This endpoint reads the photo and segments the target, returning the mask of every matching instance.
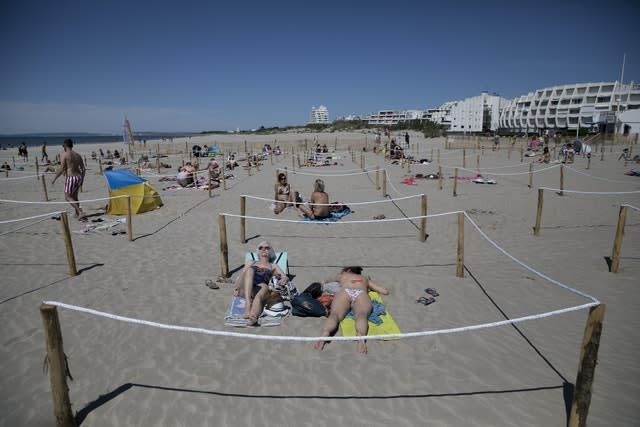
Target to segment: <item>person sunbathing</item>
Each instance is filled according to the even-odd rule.
[[[286,274],[278,265],[272,262],[276,259],[275,252],[271,245],[268,241],[263,241],[258,246],[258,261],[251,260],[247,261],[237,280],[236,290],[236,294],[245,298],[246,302],[244,316],[247,320],[247,325],[250,326],[256,325],[265,305],[265,300],[268,294],[271,277],[275,275],[279,275],[281,279],[280,284],[288,283],[288,278]]]
[[[343,320],[351,308],[354,314],[356,326],[356,334],[359,336],[366,336],[368,332],[368,318],[372,311],[372,303],[367,291],[372,290],[384,295],[388,295],[389,291],[381,285],[362,275],[362,267],[356,266],[344,267],[338,275],[329,278],[324,282],[338,282],[340,285],[340,289],[333,299],[329,315],[323,326],[321,332],[321,336],[328,337],[334,334],[338,327],[339,323]],[[367,353],[367,349],[366,340],[359,340],[357,346],[358,353]],[[323,350],[327,341],[322,340],[315,343],[314,348],[319,350]]]
[[[287,177],[285,173],[278,173],[278,182],[274,185],[275,197],[276,203],[275,201],[274,213],[278,214],[286,208],[295,202],[295,197],[290,185],[287,181]]]
[[[329,205],[329,195],[325,191],[325,186],[323,180],[317,178],[314,185],[314,191],[311,195],[310,200],[308,204],[301,204],[297,205],[298,209],[307,217],[313,219],[322,219],[330,216]]]

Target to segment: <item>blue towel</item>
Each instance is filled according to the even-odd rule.
[[[304,219],[305,221],[316,222],[335,222],[352,212],[350,208],[346,206],[345,206],[343,210],[339,212],[331,212],[329,217],[324,218],[320,219],[312,219],[305,216]]]
[[[377,325],[381,325],[383,322],[380,316],[386,314],[386,309],[384,304],[374,300],[372,300],[372,311],[367,320]],[[345,318],[354,318],[354,314],[352,310],[351,310],[346,314]]]

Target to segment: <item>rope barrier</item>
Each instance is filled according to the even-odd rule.
[[[623,204],[620,206],[625,206],[635,210],[638,211],[640,211],[640,208],[629,204]]]
[[[58,214],[64,211],[57,211],[55,212],[48,213],[46,214],[42,214],[34,216],[15,219],[7,220],[2,220],[1,219],[0,224],[7,224],[16,222],[23,221],[40,218],[45,217],[50,217],[50,216]]]
[[[583,194],[598,195],[609,195],[632,194],[639,194],[640,190],[636,191],[618,192],[591,192],[572,190],[560,189],[545,187],[539,187],[540,189],[558,192],[569,193]]]
[[[4,199],[0,199],[0,202],[10,203],[25,204],[67,204],[71,202],[65,201],[56,202],[52,201],[46,202],[26,201],[12,200]],[[149,197],[151,196],[135,196],[133,195],[129,196],[123,195],[119,195],[121,196],[116,196],[103,198],[82,200],[77,203],[84,203],[100,201],[108,200],[126,197],[136,197],[140,198]]]
[[[327,225],[340,224],[350,224],[373,223],[386,222],[403,221],[418,220],[416,219],[430,218],[447,215],[459,212],[447,212],[449,213],[433,214],[422,216],[395,218],[388,218],[376,220],[362,220],[346,221],[324,222],[297,220],[282,219],[250,216],[225,213],[221,213],[218,215],[229,217],[249,219],[277,222],[302,223],[307,224],[323,224]]]
[[[579,171],[569,166],[564,165],[567,169],[579,174],[598,180],[609,182],[620,183],[628,184],[631,182],[627,181],[622,181],[609,179],[595,176],[586,173],[581,171]]]
[[[329,174],[306,173],[297,171],[289,171],[290,174],[296,174],[301,175],[312,176],[317,177],[315,176],[326,177],[338,177],[349,176],[367,174],[371,172],[375,172],[375,170],[371,171],[364,171],[364,172],[359,169],[356,169],[360,172],[341,173]]]
[[[415,198],[422,197],[421,193],[420,195],[413,195],[400,198],[392,199],[388,199],[372,201],[364,202],[341,202],[342,204],[350,206],[357,205],[362,205],[384,203],[393,202]],[[293,204],[294,202],[283,201],[260,197],[256,196],[246,195],[241,195],[241,197],[271,202],[276,202]],[[310,203],[311,205],[322,206],[333,206],[333,203]]]
[[[0,237],[3,236],[13,233],[32,226],[49,219],[50,218],[46,217],[34,222],[12,230],[7,231],[7,232],[0,233]],[[57,212],[58,215],[61,212]]]

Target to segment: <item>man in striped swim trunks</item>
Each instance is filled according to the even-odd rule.
[[[64,173],[65,177],[64,191],[66,200],[70,202],[75,211],[75,217],[81,220],[84,218],[82,210],[80,208],[78,200],[78,194],[83,182],[86,170],[82,158],[77,152],[73,151],[73,143],[71,139],[66,139],[63,143],[64,152],[61,157],[61,164],[52,181],[52,186],[58,177]]]

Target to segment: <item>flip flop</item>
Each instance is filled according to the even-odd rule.
[[[419,303],[425,305],[425,306],[433,303],[437,300],[431,296],[427,297],[422,296],[424,297],[417,298],[416,303]]]
[[[439,293],[433,288],[426,288],[424,291],[428,294],[434,297],[438,297],[439,295]]]
[[[205,285],[211,289],[219,289],[219,285],[217,283],[210,279],[208,279],[205,281]]]

